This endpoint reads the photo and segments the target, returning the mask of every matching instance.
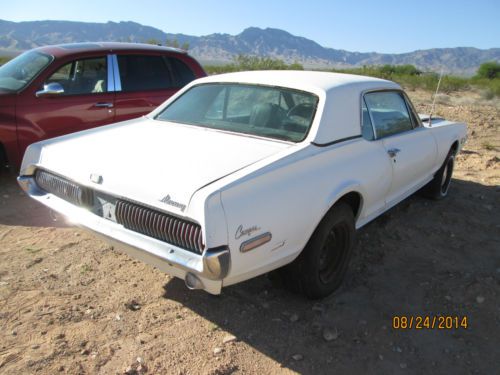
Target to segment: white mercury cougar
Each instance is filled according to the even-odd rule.
[[[440,199],[448,194],[455,157],[466,140],[466,124],[420,117],[399,85],[389,81],[362,76],[306,71],[255,71],[212,76],[194,81],[145,117],[64,136],[33,144],[26,151],[18,180],[23,189],[33,198],[108,240],[132,256],[184,280],[188,287],[218,294],[222,288],[282,267],[278,272],[287,283],[311,298],[324,298],[339,286],[346,272],[354,241],[356,230],[421,188],[431,198]]]

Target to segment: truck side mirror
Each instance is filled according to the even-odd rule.
[[[60,83],[54,82],[50,82],[52,83],[45,84],[42,90],[36,92],[36,97],[40,97],[56,95],[60,95],[64,93],[64,89]]]

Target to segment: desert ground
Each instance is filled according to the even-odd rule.
[[[129,257],[89,234],[60,220],[55,221],[47,209],[25,196],[17,186],[15,176],[3,173],[0,180],[0,374],[290,374],[499,374],[500,342],[500,99],[482,100],[480,93],[439,94],[435,114],[469,123],[468,142],[457,160],[449,196],[441,201],[429,201],[416,194],[360,230],[350,269],[341,288],[323,301],[310,301],[284,290],[264,276],[224,289],[221,296],[212,296],[204,292],[187,290],[183,283]],[[449,329],[393,329],[393,316],[449,316],[467,318],[467,328]],[[428,113],[431,93],[410,90],[410,95],[420,112]]]

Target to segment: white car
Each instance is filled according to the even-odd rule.
[[[317,72],[263,71],[217,75],[194,81],[145,117],[32,144],[24,156],[19,183],[31,197],[118,245],[129,254],[185,281],[188,287],[218,294],[223,286],[234,284],[285,266],[279,272],[285,280],[311,298],[321,298],[333,292],[340,284],[348,265],[356,230],[421,188],[432,198],[442,198],[448,193],[455,155],[466,140],[466,125],[438,119],[422,122],[401,87],[393,82],[362,76]]]

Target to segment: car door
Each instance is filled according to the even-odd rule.
[[[183,86],[195,78],[194,74],[191,70],[185,63],[173,56],[169,56],[162,54],[150,54],[140,53],[134,54],[128,53],[115,55],[116,67],[119,74],[115,76],[118,82],[115,103],[116,117],[116,121],[121,121],[141,116],[150,112],[179,90]]]
[[[412,108],[403,93],[399,91],[386,90],[366,93],[364,97],[370,118],[373,125],[376,141],[383,146],[392,165],[392,177],[391,186],[386,196],[386,205],[391,206],[407,196],[429,179],[437,154],[437,145],[431,133],[420,124]]]
[[[23,150],[33,142],[95,127],[111,123],[114,119],[114,95],[112,84],[108,78],[108,60],[106,55],[79,58],[63,62],[47,72],[43,87],[36,87],[20,101],[17,109],[19,150]],[[57,92],[42,90],[50,84],[58,88]]]

